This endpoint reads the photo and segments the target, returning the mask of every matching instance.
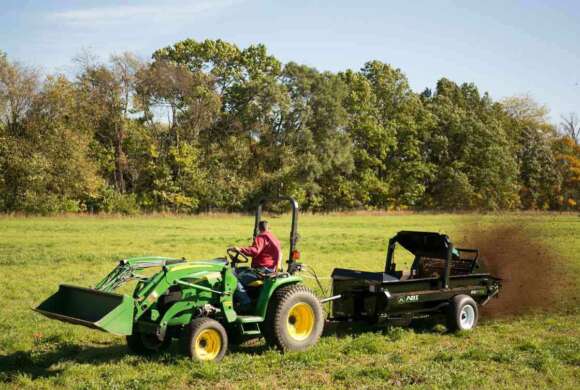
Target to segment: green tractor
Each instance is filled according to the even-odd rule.
[[[34,309],[47,317],[104,331],[117,335],[125,335],[130,350],[141,355],[162,351],[170,346],[173,339],[178,339],[183,352],[195,360],[218,361],[225,355],[229,344],[240,343],[246,339],[263,336],[268,344],[282,351],[302,351],[315,344],[323,331],[324,320],[322,307],[318,299],[296,274],[301,268],[296,248],[297,238],[298,206],[295,200],[288,197],[292,210],[292,222],[290,236],[290,247],[286,270],[266,275],[247,289],[253,304],[252,312],[242,315],[235,311],[234,294],[237,287],[236,269],[247,263],[249,258],[231,248],[227,250],[228,257],[202,261],[157,257],[141,257],[122,260],[115,269],[92,289],[61,284],[57,292]],[[130,281],[137,281],[131,296],[114,292]],[[258,224],[266,199],[259,203],[255,216],[254,237],[258,234]]]

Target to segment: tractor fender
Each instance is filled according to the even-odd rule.
[[[294,284],[303,283],[303,279],[299,277],[291,275],[286,276],[288,277],[279,277],[270,279],[266,279],[258,300],[257,304],[257,308],[256,315],[265,318],[267,313],[267,310],[269,305],[270,299],[276,290],[283,286]]]

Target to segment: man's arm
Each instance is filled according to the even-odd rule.
[[[265,241],[263,237],[257,236],[254,241],[252,246],[249,247],[239,248],[239,251],[243,254],[247,256],[254,257],[260,254],[264,248]]]

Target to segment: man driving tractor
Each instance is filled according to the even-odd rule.
[[[281,256],[281,249],[280,242],[274,234],[269,231],[268,221],[263,220],[258,223],[259,234],[254,239],[252,246],[240,248],[235,247],[234,250],[244,255],[252,258],[251,267],[247,268],[242,268],[237,272],[238,286],[235,293],[235,297],[241,311],[245,311],[251,307],[251,300],[245,288],[254,282],[261,279],[261,275],[272,273],[278,269]]]

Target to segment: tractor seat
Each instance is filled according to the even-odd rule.
[[[270,273],[258,273],[259,279],[253,281],[248,284],[248,287],[260,287],[264,284],[264,280],[278,277],[281,273],[279,272],[274,272]]]
[[[279,271],[274,271],[276,272],[268,273],[256,273],[258,276],[260,278],[249,283],[246,287],[254,288],[258,288],[263,286],[264,282],[264,280],[278,277],[278,276],[286,274],[287,275],[286,273]]]
[[[255,288],[263,286],[264,283],[263,279],[259,279],[254,281],[253,281],[248,284],[247,287],[251,287]]]

